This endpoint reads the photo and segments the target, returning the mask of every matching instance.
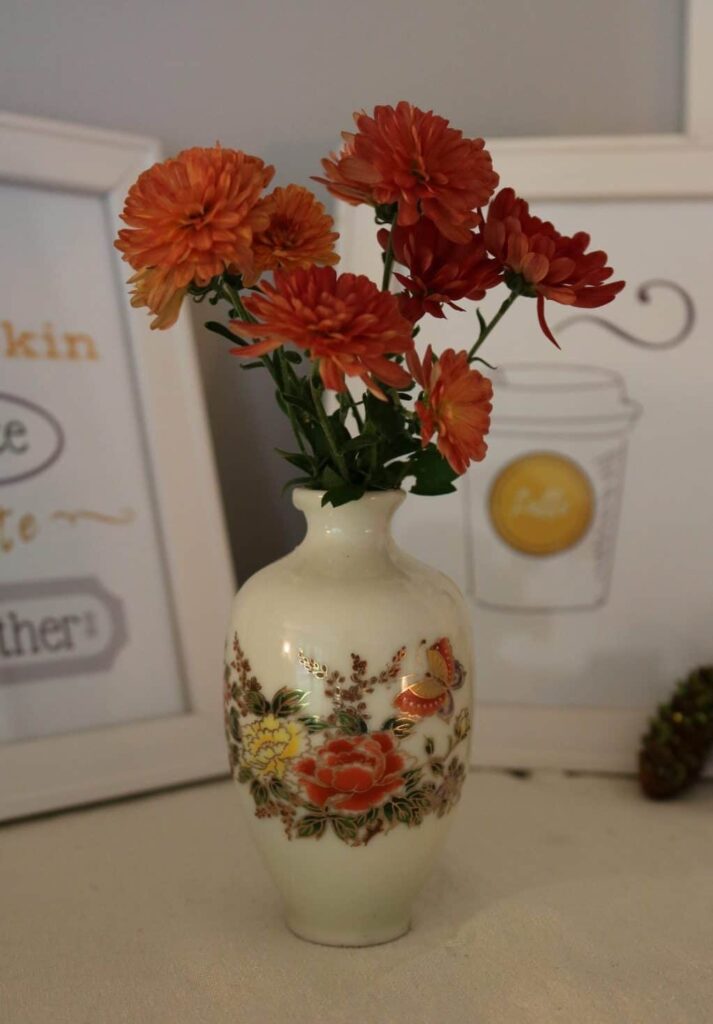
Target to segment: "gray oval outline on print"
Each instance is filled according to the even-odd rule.
[[[82,675],[111,669],[119,652],[127,643],[129,638],[123,602],[105,587],[96,576],[82,576],[4,584],[0,584],[0,603],[12,600],[30,600],[34,597],[49,597],[82,594],[87,595],[103,605],[107,610],[112,629],[108,642],[104,648],[94,654],[43,662],[39,664],[4,666],[0,661],[0,685],[59,678],[71,675]]]
[[[58,460],[64,450],[66,441],[64,431],[58,419],[51,413],[38,404],[27,399],[12,395],[6,392],[0,392],[0,402],[6,401],[11,405],[17,405],[28,409],[49,423],[55,434],[56,444],[54,449],[49,456],[39,466],[7,478],[0,475],[0,486],[17,483],[42,473]]]

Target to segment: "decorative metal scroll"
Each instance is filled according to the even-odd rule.
[[[556,325],[555,331],[560,332],[577,324],[592,323],[610,332],[628,343],[648,349],[663,350],[674,348],[687,339],[693,330],[696,320],[696,310],[692,298],[684,288],[675,282],[662,279],[654,279],[640,284],[635,295],[640,303],[652,303],[652,289],[666,289],[676,294],[682,302],[683,322],[678,331],[673,335],[658,341],[639,337],[621,327],[605,317],[594,314],[577,314],[567,318]]]

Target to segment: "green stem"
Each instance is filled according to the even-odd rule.
[[[498,323],[520,295],[520,291],[516,289],[511,291],[509,295],[501,305],[498,311],[488,325],[481,330],[480,334],[477,340],[471,348],[468,354],[468,360],[471,361],[483,343]]]
[[[321,391],[316,387],[314,375],[310,379],[310,386],[315,410],[321,426],[323,430],[327,444],[334,459],[335,464],[343,479],[348,483],[349,475],[345,459],[337,446],[326,411],[323,404]]]
[[[247,311],[238,292],[223,279],[221,282],[221,288],[226,298],[232,305],[239,317],[244,321],[250,323],[254,323],[258,321]]]
[[[271,375],[279,391],[283,395],[288,392],[287,383],[288,377],[292,382],[297,383],[297,379],[291,365],[285,356],[284,350],[280,347],[272,360],[267,354],[262,356],[260,360]],[[248,323],[257,323],[256,318],[251,315],[244,305],[238,292],[222,278],[220,285],[223,295],[232,306],[239,318]],[[303,454],[308,454],[303,438],[303,434],[298,417],[294,408],[288,401],[284,405],[297,443]]]
[[[407,420],[414,422],[418,421],[418,415],[414,412],[408,409],[403,403],[397,392],[393,389],[389,387],[388,393],[391,400]]]
[[[223,296],[231,305],[242,321],[249,323],[253,323],[258,322],[251,315],[244,306],[238,292],[222,278],[219,283],[219,288]],[[266,368],[277,385],[280,386],[277,370],[273,362],[268,355],[262,355],[260,360]]]
[[[390,224],[388,241],[384,256],[384,266],[381,290],[388,291],[389,289],[394,260],[393,241],[393,226],[398,216],[398,208],[394,214],[394,218]]]
[[[340,393],[340,405],[343,401],[349,411],[351,411],[354,417],[359,434],[363,429],[364,423],[358,408],[358,405],[348,387],[345,392]]]
[[[280,369],[281,382],[277,385],[283,394],[287,394],[286,377],[294,377],[290,363],[285,357],[284,348],[279,348],[276,354],[276,362]],[[289,402],[285,402],[288,417],[294,434],[299,447],[303,454],[309,454],[303,440],[302,429],[296,412],[294,408]]]

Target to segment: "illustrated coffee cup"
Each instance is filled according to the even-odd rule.
[[[627,396],[624,378],[610,370],[586,366],[523,363],[501,368],[493,374],[494,398],[488,458],[469,475],[470,501],[469,521],[473,544],[474,566],[472,590],[478,603],[496,609],[533,612],[593,608],[606,602],[611,580],[620,508],[624,486],[628,436],[642,409]]]

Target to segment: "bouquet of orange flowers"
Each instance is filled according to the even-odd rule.
[[[173,325],[185,297],[228,305],[228,324],[212,321],[206,326],[231,342],[231,353],[242,358],[244,368],[264,367],[274,380],[277,402],[291,422],[298,450],[279,453],[300,471],[293,484],[325,491],[323,502],[338,505],[360,498],[367,491],[399,488],[409,479],[413,493],[436,495],[454,490],[454,480],[485,455],[493,398],[491,381],[479,370],[481,345],[518,297],[535,298],[540,328],[557,345],[545,317],[546,301],[591,308],[609,303],[625,285],[613,281],[604,251],[587,252],[590,239],[584,231],[568,237],[530,213],[528,203],[509,188],[502,188],[483,140],[466,138],[445,119],[404,102],[355,114],[356,132],[344,133],[342,150],[323,160],[324,177],[316,178],[338,200],[373,207],[384,261],[381,285],[362,275],[337,272],[333,220],[310,190],[294,184],[265,193],[275,171],[256,156],[221,147],[189,149],[143,173],[128,193],[116,246],[134,270],[132,304],[149,308],[156,329]],[[443,317],[461,301],[479,302],[495,286],[508,292],[489,323],[477,309],[477,334],[463,350],[435,353],[429,344],[420,356],[415,343],[424,317]],[[325,391],[335,393],[332,412],[325,403]]]

